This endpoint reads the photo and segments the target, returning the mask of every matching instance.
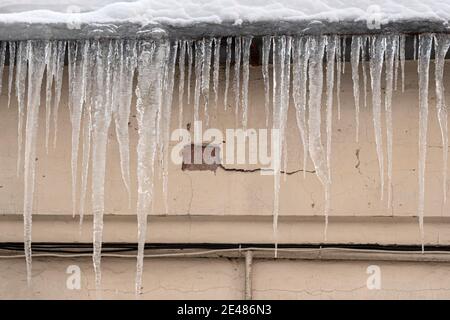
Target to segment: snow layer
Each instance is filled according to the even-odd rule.
[[[317,20],[333,22],[346,21],[375,21],[381,25],[394,21],[417,20],[428,20],[446,23],[450,20],[450,0],[444,0],[284,0],[139,0],[135,1],[95,0],[2,0],[0,4],[0,22],[9,23],[116,23],[130,22],[143,25],[150,24],[161,24],[175,26],[186,26],[198,23],[231,23],[236,24],[266,21],[312,21]]]

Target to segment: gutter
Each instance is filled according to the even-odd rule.
[[[415,20],[402,20],[388,23],[374,29],[369,26],[366,21],[340,21],[333,22],[326,20],[306,20],[304,21],[275,21],[245,22],[238,24],[227,22],[219,24],[211,23],[200,23],[188,26],[177,26],[165,24],[152,24],[144,25],[128,22],[119,22],[72,25],[68,23],[27,23],[23,22],[11,23],[0,22],[0,41],[10,40],[71,40],[94,39],[156,39],[160,38],[179,39],[198,39],[204,37],[246,36],[283,35],[321,35],[326,34],[349,35],[401,33],[406,34],[431,33],[450,33],[450,27],[446,21]]]

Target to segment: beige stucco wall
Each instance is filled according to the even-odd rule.
[[[419,244],[420,240],[416,214],[417,200],[418,109],[417,70],[414,62],[407,62],[405,93],[395,92],[393,103],[394,135],[393,186],[393,208],[387,208],[387,200],[380,201],[378,165],[375,149],[369,91],[367,108],[361,107],[360,142],[355,143],[355,120],[350,65],[346,67],[341,89],[342,113],[339,121],[334,110],[333,137],[331,213],[328,241],[334,243]],[[165,216],[160,181],[156,183],[156,201],[149,222],[148,242],[184,242],[269,243],[273,242],[271,220],[273,189],[273,176],[220,170],[215,173],[206,171],[181,171],[180,166],[171,164],[169,175],[169,214]],[[254,298],[343,298],[450,297],[445,281],[450,268],[444,264],[416,263],[388,263],[382,268],[386,285],[385,290],[374,292],[365,287],[367,265],[376,263],[335,262],[267,261],[255,261]],[[46,154],[44,144],[44,98],[42,102],[38,144],[35,208],[33,234],[33,241],[91,242],[91,219],[87,220],[80,235],[77,220],[71,217],[70,135],[71,130],[67,105],[67,89],[63,88],[59,119],[58,144]],[[243,294],[243,262],[215,259],[147,260],[144,288],[146,298],[240,298]],[[90,259],[65,260],[51,259],[34,259],[34,286],[31,291],[25,288],[25,268],[23,259],[0,260],[0,297],[30,297],[39,298],[62,297],[90,297],[93,277]],[[317,243],[323,241],[323,189],[314,174],[297,173],[282,179],[280,198],[280,243]],[[23,236],[21,216],[23,204],[23,178],[16,178],[17,128],[17,106],[14,99],[10,108],[6,108],[7,96],[4,89],[0,99],[0,125],[2,132],[0,147],[0,242],[21,242]],[[450,244],[450,232],[448,214],[450,204],[442,202],[442,149],[434,102],[434,83],[431,84],[426,190],[425,222],[426,244]],[[127,196],[120,175],[118,147],[113,125],[109,135],[106,186],[106,220],[104,242],[136,242],[136,224],[134,213],[136,194],[136,179],[132,183],[132,207],[128,208]],[[105,288],[107,297],[132,297],[135,260],[107,259],[103,264]],[[249,93],[249,128],[264,128],[264,95],[260,67],[251,67]],[[288,172],[302,168],[302,150],[296,125],[294,108],[291,102],[288,126]],[[72,263],[79,264],[84,272],[83,289],[79,292],[65,292],[65,268]],[[223,130],[234,127],[234,108],[225,112],[221,103],[216,114],[211,106],[211,126]],[[137,138],[136,122],[133,116],[130,124],[131,150],[135,150]],[[177,95],[175,91],[172,127],[178,123]],[[192,106],[185,106],[184,125],[192,121]],[[134,178],[136,155],[131,151],[131,173]],[[181,281],[177,278],[182,270],[189,274]],[[224,75],[222,71],[220,101],[222,101]],[[314,169],[309,159],[307,169]],[[448,84],[450,76],[448,71],[445,76]]]

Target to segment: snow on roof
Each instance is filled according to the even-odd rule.
[[[115,23],[126,22],[144,24],[160,24],[176,26],[184,26],[200,23],[231,23],[235,24],[265,21],[307,21],[317,20],[334,22],[343,21],[369,21],[376,20],[383,24],[395,21],[416,20],[428,20],[445,23],[450,20],[450,0],[136,0],[124,0],[120,1],[114,0],[2,0],[0,4],[0,23],[67,23],[75,20],[81,23]]]

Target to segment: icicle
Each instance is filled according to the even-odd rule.
[[[422,246],[422,252],[424,252],[424,227],[423,223],[424,217],[425,191],[425,178],[426,156],[427,141],[428,113],[428,99],[429,77],[429,67],[432,43],[432,34],[424,34],[419,37],[419,60],[418,64],[419,82],[419,161],[418,166],[419,186],[418,209],[419,223]]]
[[[120,41],[121,52],[120,57],[120,64],[121,66],[118,78],[116,83],[119,83],[117,112],[113,113],[115,124],[117,140],[119,145],[120,158],[122,178],[123,182],[128,194],[129,203],[131,201],[130,182],[130,170],[129,147],[129,123],[130,111],[133,88],[133,81],[137,62],[136,43],[134,40]]]
[[[162,162],[163,194],[165,210],[166,214],[168,213],[168,177],[169,155],[170,131],[170,125],[172,105],[172,98],[174,82],[174,78],[175,66],[177,54],[177,45],[173,44],[171,47],[169,59],[166,67],[167,71],[167,77],[164,81],[164,84],[163,91],[164,89],[161,124],[162,130],[162,145]]]
[[[235,58],[234,71],[233,85],[235,97],[235,112],[236,126],[239,113],[240,90],[240,79],[241,59],[242,37],[235,37],[234,58]]]
[[[81,122],[81,117],[83,113],[83,107],[85,91],[86,75],[87,73],[89,48],[90,44],[88,39],[82,43],[75,42],[71,42],[69,46],[69,99],[70,115],[72,127],[72,145],[71,162],[72,184],[72,203],[73,217],[75,216],[76,210],[76,194],[77,186],[78,164],[78,158],[79,142]]]
[[[361,60],[363,75],[364,96],[364,107],[367,108],[367,73],[366,69],[367,53],[366,47],[367,48],[368,37],[363,35],[362,39],[361,48],[361,53],[362,57]]]
[[[303,146],[303,174],[306,178],[306,169],[308,153],[308,148],[309,144],[308,139],[308,130],[306,120],[306,105],[307,87],[306,89],[307,81],[307,72],[309,56],[309,38],[300,37],[294,42],[293,53],[293,98],[296,111],[296,120]]]
[[[45,116],[46,121],[45,136],[45,144],[46,152],[48,155],[48,147],[50,128],[51,108],[52,92],[53,80],[55,71],[54,67],[55,53],[54,47],[55,48],[54,42],[49,42],[46,48],[46,59],[45,57],[46,65],[46,93]]]
[[[346,56],[346,49],[347,37],[343,35],[342,42],[342,74],[345,74]]]
[[[224,102],[224,106],[225,112],[228,108],[228,94],[229,88],[230,74],[231,54],[232,37],[228,37],[227,39],[226,52],[226,58],[225,77],[225,83]]]
[[[353,36],[351,44],[351,60],[352,72],[353,88],[355,107],[356,132],[356,142],[360,141],[359,140],[359,122],[360,100],[359,77],[359,64],[360,60],[361,42],[361,36]]]
[[[188,40],[186,45],[187,45],[188,66],[188,72],[187,77],[188,75],[187,82],[187,90],[188,88],[187,97],[187,103],[190,104],[191,88],[192,69],[194,56],[193,55],[193,45],[194,45],[192,40]]]
[[[289,88],[286,82],[288,78],[286,72],[290,72],[285,68],[291,64],[286,61],[290,58],[290,36],[287,41],[285,36],[274,37],[273,52],[273,131],[279,133],[272,142],[273,144],[272,148],[274,183],[273,223],[273,230],[275,246],[275,257],[277,256],[278,238],[278,225],[279,203],[279,197],[281,170],[281,165],[282,151],[284,143],[288,106],[288,93]]]
[[[249,72],[249,68],[250,48],[253,37],[247,36],[242,38],[242,63],[243,67],[242,86],[242,126],[245,131],[247,127],[248,117],[248,92]]]
[[[290,92],[291,63],[292,41],[292,36],[286,36],[286,51],[284,71],[284,78],[282,84],[283,85],[281,99],[282,97],[282,103],[284,106],[282,124],[283,122],[285,127],[287,123],[287,119],[289,106]],[[284,174],[283,175],[284,181],[286,181],[287,175],[288,152],[287,139],[284,132],[283,134],[283,154],[282,156],[284,160],[283,165],[283,170]],[[284,127],[283,131],[286,131]]]
[[[202,70],[201,87],[201,91],[204,103],[204,115],[207,128],[209,125],[209,116],[208,112],[209,102],[210,80],[211,61],[212,51],[212,40],[208,38],[204,40],[204,55],[202,58]]]
[[[17,176],[19,176],[21,169],[22,148],[23,124],[23,120],[25,113],[25,97],[27,70],[27,53],[28,47],[26,41],[20,41],[18,47],[17,57],[16,78],[16,92],[18,107],[18,141],[17,170]]]
[[[444,203],[446,202],[447,196],[447,176],[448,154],[448,134],[447,107],[445,101],[445,90],[443,81],[445,58],[450,46],[450,37],[446,35],[435,35],[435,66],[436,96],[436,101],[437,115],[440,127],[443,147],[443,168],[442,172],[443,186],[443,193]]]
[[[310,55],[308,72],[309,80],[309,116],[308,120],[309,130],[309,152],[315,168],[317,176],[324,187],[325,191],[325,208],[324,213],[325,217],[324,240],[325,242],[327,239],[328,217],[329,211],[330,188],[329,171],[326,158],[321,139],[321,106],[323,82],[323,60],[325,44],[325,37],[310,37]]]
[[[400,35],[400,61],[401,69],[402,87],[402,92],[404,92],[405,86],[405,45],[406,39],[405,35]]]
[[[28,49],[28,91],[27,114],[25,141],[24,170],[24,207],[23,211],[24,225],[24,245],[27,268],[27,281],[29,285],[31,284],[32,258],[31,246],[32,238],[32,218],[34,194],[35,180],[36,152],[36,145],[38,129],[40,98],[42,80],[45,67],[45,48],[48,43],[41,41],[28,41],[27,45]]]
[[[219,86],[219,80],[220,60],[220,59],[221,38],[214,38],[214,62],[213,67],[214,65],[213,76],[213,88],[214,94],[215,108],[217,109],[218,104]]]
[[[92,156],[92,199],[93,227],[93,258],[96,288],[100,288],[101,282],[101,271],[100,267],[101,257],[103,228],[104,200],[104,193],[106,158],[106,151],[108,136],[108,132],[111,120],[112,107],[111,102],[112,87],[111,82],[111,66],[113,58],[113,47],[111,41],[103,42],[98,41],[94,44],[93,51],[96,55],[96,66],[94,90],[95,98],[93,107]]]
[[[168,43],[162,41],[157,43],[148,41],[144,41],[140,43],[140,51],[138,67],[138,79],[136,91],[137,101],[136,105],[137,113],[138,131],[139,137],[137,149],[138,158],[137,163],[138,191],[137,211],[138,223],[138,248],[137,265],[135,289],[137,294],[140,294],[142,290],[143,262],[147,227],[147,215],[151,211],[153,196],[153,184],[155,156],[157,145],[156,127],[157,113],[161,106],[162,96],[162,76],[168,54]]]
[[[14,74],[14,70],[16,54],[16,42],[10,40],[9,45],[9,65],[8,84],[8,108],[10,107],[11,95],[13,83]]]
[[[96,68],[95,64],[97,58],[94,49],[97,49],[95,43],[91,43],[90,53],[88,56],[88,65],[86,77],[87,84],[86,82],[85,106],[83,109],[84,116],[83,117],[83,135],[82,139],[83,147],[82,169],[81,176],[81,187],[79,209],[79,228],[80,234],[83,223],[88,182],[88,177],[91,155],[91,147],[93,124],[92,106],[94,105],[96,97],[95,87],[96,83]]]
[[[375,36],[372,36],[371,40],[370,55],[370,70],[372,90],[372,97],[373,119],[375,137],[377,154],[379,166],[381,197],[383,200],[384,190],[384,160],[382,142],[381,119],[381,76],[383,65],[383,61],[386,45],[386,37],[379,35]]]
[[[6,52],[6,48],[7,42],[3,41],[0,44],[0,95],[2,91],[3,73],[5,60]]]
[[[55,78],[55,96],[53,110],[53,119],[54,135],[53,146],[55,149],[57,140],[58,122],[58,113],[60,101],[63,78],[64,64],[66,45],[66,41],[58,41],[57,46],[57,50]]]
[[[329,180],[331,184],[331,152],[332,130],[332,114],[333,100],[334,78],[335,57],[336,53],[336,47],[338,43],[338,38],[335,36],[330,36],[327,40],[327,44],[326,49],[327,53],[326,78],[326,103],[327,107],[326,112],[326,124],[327,142],[326,146],[327,162],[327,166],[329,170]]]
[[[195,73],[195,78],[194,101],[194,122],[198,121],[200,120],[199,109],[200,100],[200,96],[202,85],[202,73],[204,54],[205,48],[205,44],[204,39],[195,42],[195,67],[194,65]],[[198,131],[197,134],[201,134]]]
[[[414,61],[417,60],[417,35],[414,35],[413,38],[413,59]]]
[[[395,68],[395,61],[398,50],[398,43],[399,39],[398,36],[389,36],[386,39],[386,50],[385,54],[386,58],[386,78],[385,101],[386,120],[387,140],[387,163],[388,167],[387,171],[388,179],[388,208],[391,209],[392,207],[392,170],[393,148],[393,137],[392,114],[392,105],[393,83],[393,75]]]
[[[269,59],[271,45],[272,40],[270,36],[266,36],[262,38],[262,73],[264,82],[265,100],[265,116],[266,126],[270,125],[269,124],[269,112],[270,98],[270,94]]]
[[[179,48],[180,52],[179,59],[179,78],[178,99],[179,99],[178,104],[179,109],[178,122],[178,128],[182,129],[183,119],[183,99],[184,95],[185,75],[185,71],[186,57],[185,59],[186,52],[186,48],[187,42],[184,40],[180,40],[179,43]]]
[[[338,44],[338,45],[336,49],[336,68],[337,66],[336,75],[337,78],[336,81],[337,99],[338,119],[339,121],[341,118],[341,105],[340,96],[341,84],[342,64],[342,53],[341,40],[339,37]]]
[[[398,44],[399,42],[399,36],[397,35],[391,37],[395,38],[391,41],[395,41],[396,45],[397,44],[395,49],[394,56],[394,65],[393,69],[394,79],[394,85],[395,91],[397,91],[398,85],[398,77],[400,61],[400,48]]]

